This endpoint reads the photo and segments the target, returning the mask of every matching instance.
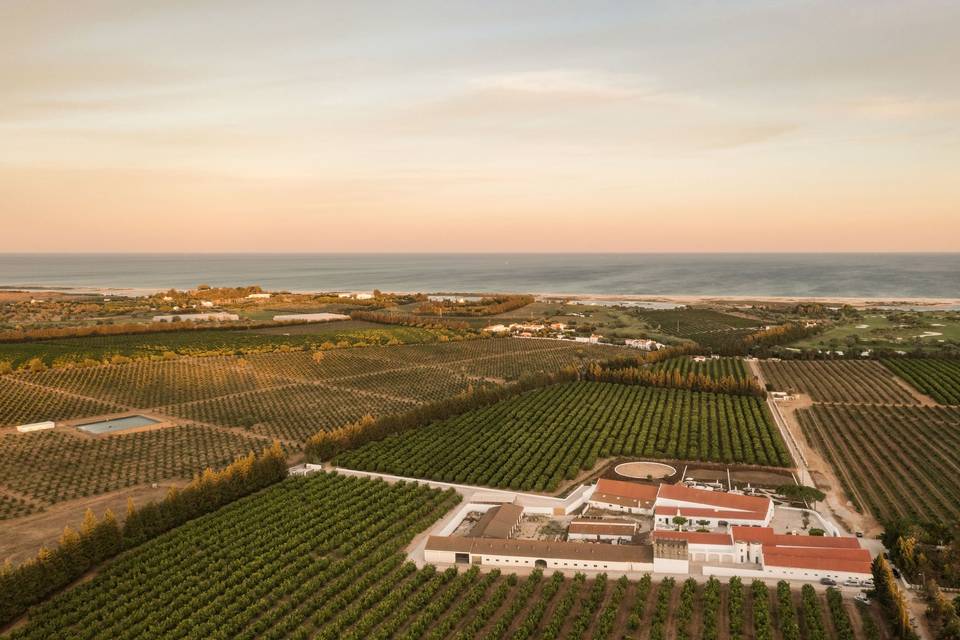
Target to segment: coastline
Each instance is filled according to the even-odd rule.
[[[753,303],[790,304],[814,303],[844,305],[859,307],[896,307],[915,306],[928,308],[932,310],[959,310],[953,308],[960,307],[960,298],[907,297],[818,296],[768,295],[747,296],[741,295],[695,295],[685,294],[653,295],[606,293],[546,292],[501,291],[497,292],[463,292],[477,295],[514,294],[531,293],[538,301],[563,299],[588,304],[607,304],[626,303],[641,306],[644,302],[653,305],[657,303],[679,305],[749,305]],[[149,288],[96,287],[42,286],[8,286],[0,287],[0,293],[28,292],[40,294],[71,295],[113,295],[143,297],[166,291],[168,287],[157,289]],[[316,290],[290,290],[291,294],[310,295],[324,293]],[[397,290],[390,293],[405,294],[423,293],[432,295],[436,292]]]

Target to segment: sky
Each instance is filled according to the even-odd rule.
[[[215,0],[5,0],[0,3],[0,251],[318,251],[510,251],[960,251],[960,3],[924,1],[765,2],[445,1],[363,2]]]

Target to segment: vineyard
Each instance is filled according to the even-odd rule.
[[[683,376],[690,374],[703,375],[713,379],[719,379],[725,377],[729,377],[739,380],[747,378],[749,374],[743,360],[739,358],[727,357],[716,359],[711,359],[701,362],[694,361],[692,357],[681,357],[667,360],[653,365],[652,369],[657,371],[676,372]]]
[[[553,490],[585,469],[591,469],[599,458],[619,455],[789,466],[790,457],[776,427],[772,423],[764,404],[756,398],[604,383],[580,382],[548,387],[344,453],[337,463],[347,468],[394,473],[399,475],[527,490]]]
[[[860,508],[867,508],[882,522],[902,516],[911,516],[927,521],[939,521],[960,516],[960,409],[949,407],[919,407],[831,406],[816,405],[796,412],[807,439],[823,452],[840,478],[847,494]]]
[[[929,395],[942,404],[953,405],[960,405],[960,360],[930,359],[907,359],[900,358],[884,360],[884,364],[895,373],[910,383],[922,392]]]
[[[761,583],[742,585],[739,579],[706,582],[640,579],[552,575],[535,571],[525,576],[505,575],[499,571],[417,569],[399,553],[405,544],[455,504],[457,496],[410,484],[395,484],[320,474],[306,478],[292,478],[191,522],[118,558],[90,580],[31,610],[27,623],[11,632],[10,639],[65,637],[89,639],[186,638],[307,638],[356,640],[423,639],[526,640],[532,638],[617,640],[621,638],[732,640],[746,637],[771,638],[770,628],[791,620],[803,636],[783,634],[784,639],[874,640],[859,630],[876,627],[871,613],[862,623],[860,610],[839,596],[777,589],[776,594]]]
[[[59,431],[45,431],[22,434],[14,433],[0,435],[0,485],[46,505],[169,478],[188,478],[207,467],[222,467],[240,455],[263,449],[264,441],[235,433],[194,425],[181,425],[160,430],[112,436],[107,438],[87,438]],[[0,500],[0,516],[15,517],[19,507],[7,500]]]
[[[826,361],[775,361],[765,360],[760,362],[761,370],[766,380],[777,390],[798,392],[808,394],[815,402],[880,404],[887,405],[915,405],[919,402],[906,388],[897,382],[893,375],[878,362],[842,360]]]

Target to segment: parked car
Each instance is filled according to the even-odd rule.
[[[895,578],[900,580],[902,576],[900,572],[896,567],[892,567],[892,572]]]
[[[875,585],[873,579],[865,579],[867,580],[862,580],[860,583],[861,586],[867,587],[872,589]]]
[[[871,604],[869,598],[865,592],[860,592],[855,598],[856,601],[867,605]]]
[[[825,578],[821,578],[820,582],[822,585],[831,586],[836,586],[837,582],[834,580],[830,578],[824,577]]]
[[[856,531],[855,534],[857,538],[863,538],[864,536],[863,532],[859,531]]]
[[[843,583],[847,586],[851,586],[856,587],[861,586],[861,582],[858,580],[854,578],[849,578]]]

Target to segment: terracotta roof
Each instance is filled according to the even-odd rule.
[[[471,537],[509,538],[513,529],[521,519],[523,512],[523,507],[510,503],[506,503],[489,509],[467,535]]]
[[[659,489],[658,498],[701,504],[724,509],[766,513],[771,503],[769,498],[741,495],[717,491],[710,491],[690,488],[679,484],[672,485],[661,484]]]
[[[653,539],[684,540],[691,544],[700,544],[723,545],[733,546],[733,542],[730,535],[726,533],[717,533],[709,532],[657,530],[653,532]]]
[[[436,536],[429,536],[425,548],[431,550],[503,556],[602,562],[625,562],[648,563],[652,562],[652,550],[649,545],[624,545],[512,539],[508,540],[484,538],[475,538]]]
[[[848,537],[819,536],[775,534],[772,528],[766,527],[754,527],[732,526],[731,531],[735,540],[739,541],[759,543],[777,547],[798,547],[827,549],[831,548],[848,549],[861,549],[860,543],[856,538]]]
[[[765,520],[766,516],[766,512],[733,511],[709,508],[680,507],[672,506],[657,506],[655,509],[655,515],[664,516],[674,516],[679,514],[689,518],[706,517],[734,519],[751,519],[759,521]]]
[[[615,495],[642,501],[652,501],[656,499],[658,492],[658,486],[617,480],[602,478],[597,483],[596,491],[608,495]]]
[[[789,549],[782,547],[768,547],[764,544],[763,557],[765,566],[773,566],[803,569],[835,571],[867,574],[871,574],[871,559],[869,551],[862,549],[818,549],[814,551],[810,549]]]
[[[578,519],[571,522],[568,529],[568,533],[585,534],[624,535],[632,535],[636,530],[636,523],[631,521],[621,520],[590,520]]]

